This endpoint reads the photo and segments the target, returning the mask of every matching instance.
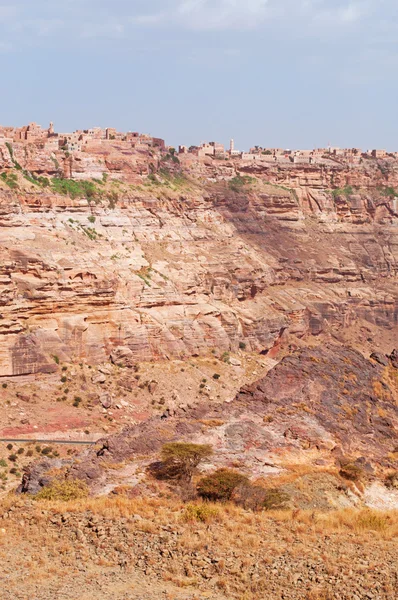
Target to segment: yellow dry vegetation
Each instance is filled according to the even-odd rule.
[[[353,532],[359,534],[371,533],[384,539],[398,539],[398,511],[385,511],[351,508],[324,512],[311,510],[288,510],[255,512],[247,511],[231,503],[219,504],[200,502],[185,504],[179,500],[163,498],[129,498],[124,495],[98,497],[79,497],[68,501],[38,497],[37,501],[31,504],[30,509],[39,516],[43,508],[53,514],[76,514],[88,512],[111,519],[127,518],[138,514],[150,527],[151,531],[158,530],[165,526],[177,526],[184,522],[212,522],[214,527],[221,523],[224,534],[228,531],[234,535],[240,534],[249,528],[250,534],[261,539],[265,530],[276,525],[288,525],[299,532],[311,534],[342,533]],[[5,512],[21,501],[11,494],[0,502],[0,513]],[[219,541],[226,547],[231,543],[231,535],[223,535]]]

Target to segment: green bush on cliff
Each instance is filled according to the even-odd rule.
[[[238,175],[229,181],[229,188],[232,190],[237,192],[242,191],[243,188],[256,182],[256,179],[252,177],[248,176],[241,176],[239,173]]]
[[[2,172],[0,175],[0,177],[3,181],[9,188],[14,190],[18,188],[18,180],[17,175],[16,173],[12,173]]]
[[[380,187],[382,188],[378,188],[381,195],[386,197],[395,198],[393,197],[398,197],[398,191],[396,190],[392,187]]]
[[[64,195],[68,195],[73,199],[80,197],[85,197],[88,199],[93,199],[100,196],[100,192],[93,181],[76,181],[71,179],[53,178],[51,184],[54,192]]]
[[[332,194],[334,198],[338,197],[339,196],[347,196],[347,197],[355,193],[353,187],[351,186],[347,186],[344,188],[338,188],[334,190],[332,190]]]

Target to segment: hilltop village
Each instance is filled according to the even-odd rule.
[[[153,155],[164,153],[177,153],[174,148],[166,145],[164,140],[150,135],[137,132],[119,132],[114,128],[104,128],[96,127],[85,130],[77,130],[72,133],[55,132],[53,122],[45,129],[35,123],[17,128],[0,126],[0,151],[6,146],[18,149],[25,146],[31,146],[46,152],[55,152],[62,151],[70,156],[81,153],[106,154],[108,149],[114,148],[123,153],[131,151],[142,153],[149,153]],[[364,159],[398,159],[398,152],[389,153],[385,150],[376,149],[364,151],[358,148],[343,149],[335,147],[329,147],[310,150],[296,150],[255,146],[248,151],[241,151],[235,148],[234,140],[231,140],[229,148],[218,142],[206,142],[188,147],[181,144],[178,149],[178,154],[198,159],[212,158],[218,160],[238,159],[245,162],[255,161],[261,163],[330,165],[334,164],[360,165]]]

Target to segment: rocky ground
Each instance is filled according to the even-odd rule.
[[[96,504],[60,506],[21,503],[16,506],[2,505],[0,512],[0,553],[2,564],[0,580],[4,600],[49,600],[55,597],[59,600],[142,600],[202,600],[206,598],[252,600],[268,599],[317,600],[395,599],[398,591],[398,575],[396,559],[398,530],[396,513],[344,512],[330,514],[293,512],[266,515],[249,513],[230,506],[219,509],[207,523],[186,519],[186,507],[164,501],[149,501],[145,504],[107,500]]]

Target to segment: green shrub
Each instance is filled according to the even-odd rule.
[[[53,449],[51,448],[53,447],[48,446],[46,447],[45,447],[41,450],[41,454],[46,456],[47,455],[51,454]]]
[[[20,455],[24,454],[24,447],[23,449],[22,447],[18,449],[17,454]]]
[[[60,381],[63,383],[65,383],[67,381],[67,377],[66,376],[62,376]]]
[[[18,457],[17,456],[16,454],[12,454],[8,456],[8,460],[11,462],[17,462]]]
[[[8,443],[6,447],[7,449],[11,451],[13,447],[13,445],[14,444]]]
[[[262,507],[266,510],[280,510],[288,508],[288,503],[290,500],[290,496],[286,493],[276,488],[266,490],[266,494],[263,501]]]
[[[249,483],[248,477],[236,471],[225,468],[223,468],[203,478],[198,482],[197,489],[199,496],[207,500],[216,501],[226,501],[231,500],[234,490],[239,486]]]
[[[226,363],[229,363],[230,359],[230,356],[229,352],[224,352],[221,357],[221,360]]]
[[[242,342],[239,342],[239,349],[244,350],[246,349],[246,343]]]
[[[8,466],[6,461],[4,459],[0,459],[0,467],[6,468]]]
[[[96,217],[92,215],[88,217],[88,221],[91,223],[94,223],[96,221]]]
[[[213,379],[217,380],[220,379],[221,375],[216,373],[213,375]]]
[[[7,383],[3,383],[2,385],[3,389],[5,389],[9,386],[8,385]]]
[[[78,480],[54,480],[47,486],[43,487],[41,491],[37,493],[35,497],[38,500],[65,501],[87,498],[89,494],[89,490],[87,485],[85,482]]]
[[[188,504],[182,515],[183,521],[188,522],[197,522],[207,523],[211,521],[216,520],[220,515],[220,511],[216,506],[212,506],[206,503],[202,504]]]

